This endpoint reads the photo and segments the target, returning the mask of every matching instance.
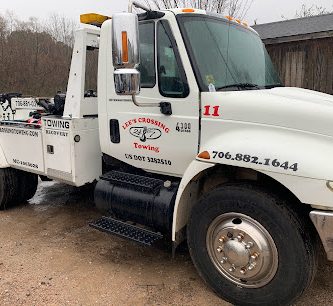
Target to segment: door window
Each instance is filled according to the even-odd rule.
[[[155,22],[149,22],[147,23],[140,23],[139,26],[140,48],[140,65],[139,69],[141,74],[141,87],[146,88],[153,88],[156,84],[155,61],[155,47],[154,43],[155,37]]]
[[[158,71],[159,89],[162,96],[169,97],[174,97],[183,98],[189,95],[189,89],[184,69],[183,68],[177,46],[172,34],[171,30],[167,21],[159,21],[157,30],[158,48],[157,52],[158,58]]]

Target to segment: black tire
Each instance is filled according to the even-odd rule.
[[[13,207],[17,204],[17,199],[19,187],[18,174],[17,170],[11,168],[7,168],[5,169],[0,169],[0,210],[2,210]]]
[[[49,181],[54,181],[46,176],[42,175],[41,175],[39,176],[41,180],[46,182]]]
[[[195,266],[201,276],[212,289],[223,299],[236,305],[291,305],[308,287],[314,278],[317,266],[317,235],[310,221],[293,210],[286,203],[277,197],[251,185],[240,184],[222,186],[206,194],[193,208],[188,226],[188,243],[191,256]],[[247,284],[251,284],[251,277],[247,282],[240,278],[244,285],[237,284],[237,276],[233,278],[237,273],[244,273],[243,269],[238,266],[235,272],[224,268],[225,264],[231,265],[232,261],[239,256],[227,258],[225,254],[229,251],[230,241],[238,247],[242,245],[242,232],[237,241],[229,231],[227,237],[219,235],[226,223],[219,224],[217,220],[225,220],[225,218],[232,218],[232,214],[244,216],[244,221],[242,218],[233,219],[236,229],[242,221],[245,227],[245,219],[253,220],[266,230],[274,243],[272,247],[272,254],[277,251],[278,257],[271,256],[273,261],[277,259],[271,268],[265,268],[267,273],[267,282],[253,288],[246,287]],[[223,245],[217,249],[210,247],[216,240],[208,238],[212,235],[212,227],[216,223],[222,227],[217,226],[215,232]],[[211,255],[222,251],[223,257],[222,261]],[[238,254],[244,254],[242,247]],[[263,268],[259,265],[259,270],[258,274]],[[250,272],[245,269],[246,273]]]
[[[35,194],[37,189],[38,183],[38,175],[32,173],[20,171],[19,182],[20,186],[21,194],[20,196],[22,201],[27,201],[31,199]]]

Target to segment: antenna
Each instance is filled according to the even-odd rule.
[[[151,10],[151,9],[141,4],[136,1],[132,1],[130,0],[129,3],[128,10],[131,14],[133,11],[133,6],[137,8],[139,8],[147,12],[150,12]]]

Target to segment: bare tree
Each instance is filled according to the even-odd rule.
[[[295,17],[298,18],[308,17],[312,16],[328,14],[328,13],[332,13],[332,11],[328,11],[325,7],[316,5],[309,6],[308,8],[304,3],[299,11],[296,11]]]
[[[176,8],[191,7],[199,9],[203,9],[212,12],[221,13],[236,17],[243,19],[246,15],[253,3],[253,0],[141,0],[141,2],[145,4],[149,7],[153,9],[165,9]]]
[[[73,20],[69,19],[64,16],[57,14],[54,13],[49,17],[47,22],[45,26],[46,31],[57,41],[63,42],[65,44],[72,47],[74,43],[74,33],[78,28],[78,24]]]
[[[58,17],[54,15],[49,18],[47,23],[42,22],[35,18],[31,18],[26,21],[19,20],[13,13],[8,12],[0,17],[0,92],[21,92],[25,95],[52,96],[57,90],[61,90],[65,91],[67,83],[72,51],[73,37],[73,33],[76,27],[75,22],[62,17]],[[95,58],[92,66],[97,68],[97,61]]]
[[[325,7],[316,5],[308,6],[304,4],[303,4],[300,9],[301,10],[296,11],[294,18],[303,18],[308,17],[321,15],[333,13],[333,10],[331,11],[326,8]],[[281,18],[285,20],[286,20],[290,19],[286,17],[287,16],[282,15]]]

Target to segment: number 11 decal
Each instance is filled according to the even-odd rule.
[[[220,106],[215,106],[208,105],[204,106],[204,111],[203,115],[205,116],[220,117]]]

